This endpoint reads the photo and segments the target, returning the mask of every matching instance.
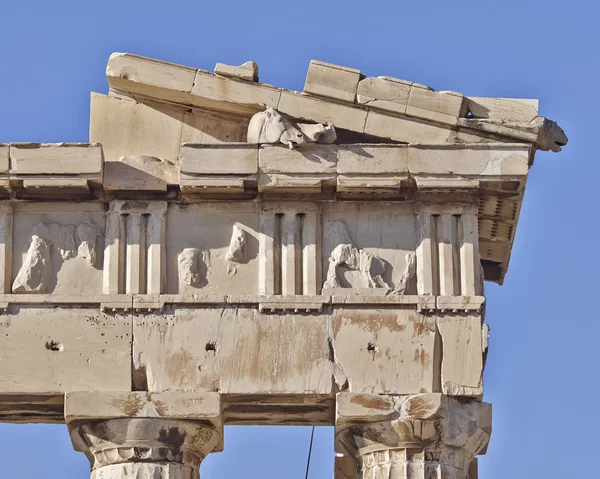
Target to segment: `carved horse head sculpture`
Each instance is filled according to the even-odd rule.
[[[310,143],[333,143],[336,138],[335,129],[333,125],[311,124],[295,124],[281,115],[278,111],[271,107],[267,107],[265,110],[256,114],[251,118],[248,129],[247,139],[248,143],[263,143],[270,144],[281,143],[288,146],[290,149]]]

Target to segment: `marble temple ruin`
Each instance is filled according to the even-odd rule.
[[[560,151],[568,139],[556,123],[538,115],[537,100],[470,97],[391,77],[366,77],[358,70],[312,60],[303,93],[259,83],[256,63],[233,66],[217,64],[214,73],[129,54],[114,53],[107,62],[108,95],[91,93],[90,143],[0,144],[0,421],[66,423],[75,449],[90,458],[92,479],[198,479],[201,460],[223,448],[223,425],[326,425],[335,426],[335,479],[476,479],[477,455],[484,454],[491,434],[491,405],[482,401],[488,329],[485,323],[484,280],[502,284],[507,270],[527,178],[536,150]]]

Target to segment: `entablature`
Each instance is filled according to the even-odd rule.
[[[478,204],[480,246],[487,279],[501,282],[506,270],[533,151],[531,145],[504,143],[467,145],[459,144],[312,144],[295,149],[269,144],[227,143],[182,143],[176,162],[145,156],[124,156],[118,161],[106,161],[101,144],[53,144],[17,143],[0,146],[0,153],[5,158],[4,189],[0,189],[5,199],[33,207],[36,201],[84,201],[110,204],[114,201],[152,201],[183,204],[216,201],[242,201],[295,200],[307,202],[382,201],[429,202],[439,205],[443,202]]]

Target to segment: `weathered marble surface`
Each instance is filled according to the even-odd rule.
[[[200,463],[207,454],[223,449],[223,424],[268,424],[335,425],[338,456],[335,462],[335,479],[476,479],[478,454],[484,454],[491,431],[491,406],[481,401],[489,332],[485,317],[484,279],[502,283],[507,269],[528,174],[536,150],[560,151],[568,142],[564,131],[554,122],[538,115],[537,100],[471,97],[392,77],[366,77],[359,70],[317,61],[310,62],[303,93],[258,83],[258,66],[251,61],[239,66],[217,64],[214,73],[118,52],[107,61],[108,95],[91,94],[90,144],[0,144],[0,421],[67,422],[74,446],[91,460],[91,479],[148,478],[198,479]]]
[[[356,459],[358,479],[367,478],[386,479],[393,478],[430,479],[465,479],[473,470],[472,466],[475,456],[485,452],[491,433],[491,404],[450,398],[441,394],[422,394],[403,396],[382,396],[341,393],[337,397],[336,444],[338,450]]]

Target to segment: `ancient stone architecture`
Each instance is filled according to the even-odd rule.
[[[67,423],[75,449],[89,457],[93,479],[142,478],[198,479],[201,460],[223,447],[223,425],[335,425],[335,479],[474,479],[477,475],[476,456],[485,452],[491,432],[491,406],[482,401],[488,331],[484,321],[483,281],[504,282],[527,177],[537,149],[559,151],[568,140],[557,124],[538,115],[536,100],[474,98],[390,77],[366,78],[359,70],[312,61],[302,93],[258,83],[258,67],[251,61],[239,67],[219,64],[213,73],[119,52],[110,57],[107,68],[109,94],[91,94],[90,144],[0,144],[0,309],[0,421]]]

